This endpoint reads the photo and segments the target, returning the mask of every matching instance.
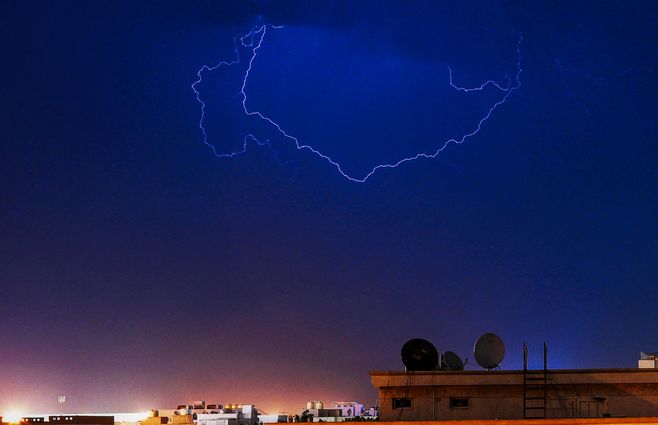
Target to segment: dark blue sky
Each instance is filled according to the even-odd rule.
[[[0,7],[1,52],[0,283],[4,302],[0,313],[0,409],[55,410],[57,394],[67,394],[71,410],[128,410],[164,407],[199,398],[256,403],[266,410],[293,409],[312,399],[357,399],[371,405],[376,395],[366,371],[402,368],[398,351],[407,338],[424,337],[467,358],[478,335],[493,330],[506,340],[508,352],[503,368],[520,368],[522,341],[529,341],[532,365],[539,366],[542,341],[549,342],[551,367],[633,367],[640,350],[658,350],[658,185],[656,7],[652,2],[388,2],[152,2],[5,2]],[[456,84],[473,87],[491,78],[503,82],[515,69],[517,36],[523,33],[521,86],[472,139],[449,146],[434,160],[421,160],[377,173],[364,184],[350,182],[317,156],[295,150],[270,127],[245,116],[240,108],[240,66],[213,72],[201,88],[208,105],[209,142],[225,149],[239,146],[248,131],[270,141],[272,148],[254,146],[235,159],[215,158],[198,128],[200,109],[191,87],[200,66],[233,59],[233,37],[263,23],[287,26],[265,38],[246,90],[251,108],[266,112],[303,141],[337,158],[351,173],[362,174],[376,164],[434,148],[447,138],[463,135],[497,98],[496,91],[462,95],[449,88],[447,66],[453,69]]]

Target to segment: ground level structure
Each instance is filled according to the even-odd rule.
[[[658,417],[658,369],[590,369],[534,371],[512,370],[474,371],[430,371],[426,372],[378,371],[370,373],[372,384],[379,390],[380,421],[402,421],[497,420],[534,418],[610,418],[610,422],[582,422],[587,423],[658,423],[654,417]],[[649,417],[645,422],[615,422],[616,418],[632,418]]]

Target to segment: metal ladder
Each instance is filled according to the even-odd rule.
[[[523,344],[523,359],[524,363],[523,372],[523,419],[542,418],[546,418],[547,391],[547,377],[548,373],[547,364],[547,346],[544,342],[544,366],[543,370],[528,370],[527,364],[528,354],[528,349],[526,343]]]

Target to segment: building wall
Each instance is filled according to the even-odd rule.
[[[658,424],[658,417],[639,417],[635,418],[610,418],[576,419],[555,419],[548,421],[541,419],[500,420],[455,421],[429,421],[423,423],[427,425],[547,425],[548,422],[551,425],[641,425],[654,425]],[[417,425],[417,422],[408,421],[396,422],[378,422],[378,425]]]
[[[476,419],[523,419],[523,371],[470,371],[452,372],[438,371],[434,372],[371,372],[372,383],[379,391],[381,420],[453,420]],[[658,371],[647,369],[606,369],[602,370],[550,371],[547,377],[547,418],[597,417],[608,416],[658,416]],[[394,399],[411,399],[411,407],[393,408]],[[458,403],[451,403],[451,399],[467,400],[468,407],[460,407]]]

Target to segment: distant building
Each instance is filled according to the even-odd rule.
[[[378,420],[379,418],[379,408],[374,406],[363,410],[361,417],[366,420]]]
[[[638,361],[638,368],[654,368],[654,369],[658,368],[658,353],[650,353],[640,352],[640,358]]]
[[[340,422],[346,420],[342,415],[342,410],[335,408],[330,409],[320,408],[313,409],[308,409],[308,414],[312,416],[312,422]]]
[[[364,405],[355,401],[331,402],[330,406],[326,409],[323,401],[309,401],[307,404],[306,409],[309,415],[312,415],[312,422],[342,422],[351,420],[357,417],[363,417],[368,419],[372,419],[376,418],[376,415],[369,416],[365,413],[369,414],[377,411],[374,408],[366,411],[364,409]]]
[[[203,413],[195,414],[195,423],[198,425],[254,425],[258,424],[258,416],[255,407],[252,405],[232,405],[231,408],[227,408],[228,405],[223,405],[223,407],[207,413]]]
[[[48,422],[51,424],[62,425],[114,425],[115,421],[114,416],[86,415],[57,415],[55,416],[49,416]]]
[[[358,417],[362,415],[364,408],[364,404],[353,401],[349,402],[331,402],[331,409],[341,409],[341,416],[349,418]]]
[[[200,425],[257,425],[259,421],[257,411],[254,405],[248,404],[235,404],[209,403],[202,400],[186,404],[178,405],[177,409],[171,413],[163,411],[155,411],[151,418],[141,421],[141,425],[179,424]],[[161,419],[166,417],[168,421]]]
[[[20,423],[22,425],[30,425],[34,424],[41,425],[51,424],[56,425],[115,425],[115,420],[114,416],[108,415],[74,415],[68,414],[66,415],[33,416],[21,418]]]

